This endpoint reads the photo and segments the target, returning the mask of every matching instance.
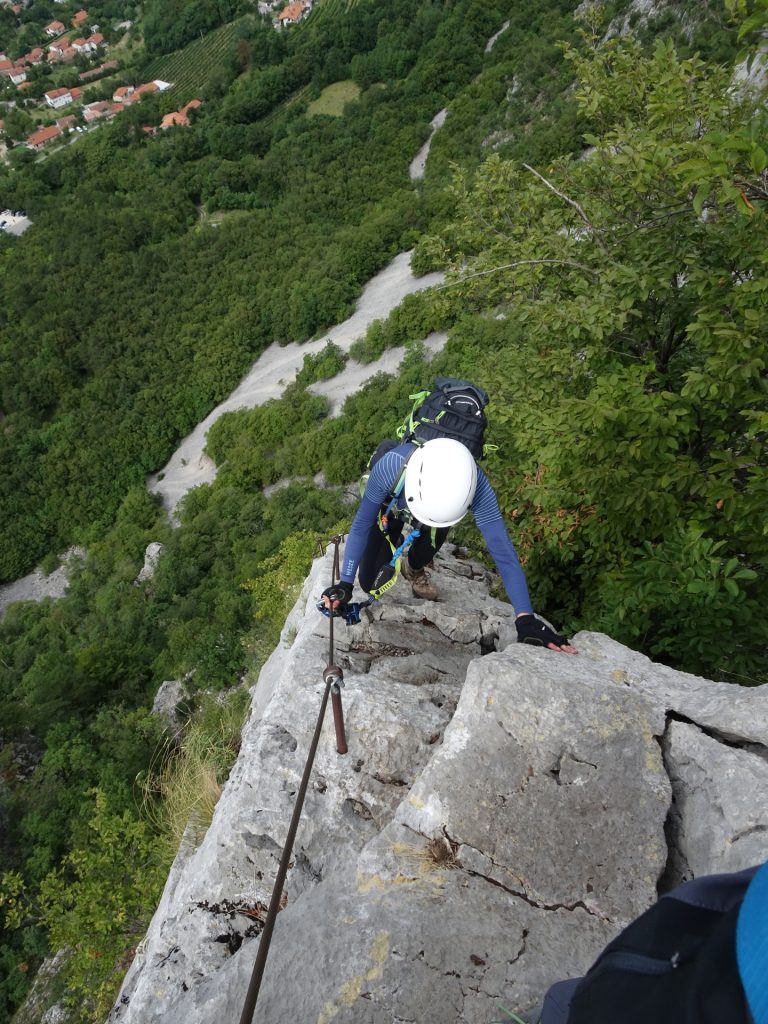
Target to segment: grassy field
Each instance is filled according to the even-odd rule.
[[[239,20],[215,30],[202,38],[191,43],[182,50],[157,58],[144,69],[143,80],[148,81],[158,79],[172,83],[175,91],[186,92],[195,92],[203,87],[217,67],[227,59],[238,29],[244,19]],[[252,18],[252,14],[245,17]]]
[[[360,94],[360,87],[350,79],[331,84],[324,89],[319,97],[307,107],[307,116],[319,115],[338,116],[343,116],[344,107],[347,103],[357,99]]]

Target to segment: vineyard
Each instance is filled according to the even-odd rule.
[[[270,128],[281,114],[295,105],[305,98],[310,91],[310,86],[308,85],[299,89],[282,102],[275,107],[266,117],[262,119],[262,123],[265,127]]]
[[[356,6],[359,0],[316,0],[313,12],[315,18],[346,13]]]
[[[197,92],[205,85],[217,68],[227,60],[237,35],[238,28],[246,19],[242,18],[211,32],[202,38],[191,43],[183,49],[157,58],[148,65],[142,75],[148,81],[158,79],[172,83],[174,91],[189,94]],[[254,17],[247,14],[246,18]]]

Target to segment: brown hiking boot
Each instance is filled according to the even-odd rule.
[[[412,591],[414,596],[421,599],[431,601],[436,601],[438,596],[437,590],[435,586],[431,581],[429,572],[425,569],[413,569],[410,564],[406,555],[401,562],[401,570],[403,575],[411,584]]]

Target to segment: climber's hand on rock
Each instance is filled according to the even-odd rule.
[[[339,613],[341,609],[351,601],[353,590],[353,586],[345,582],[339,582],[323,591],[322,595],[323,603],[327,609],[335,615]]]
[[[577,654],[578,650],[570,644],[567,638],[555,633],[548,625],[531,614],[522,614],[516,618],[515,623],[518,636],[518,642],[545,647],[554,651],[570,654]]]

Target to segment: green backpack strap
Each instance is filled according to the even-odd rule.
[[[414,420],[414,415],[426,399],[432,392],[428,390],[409,395],[409,399],[413,403],[411,411],[405,421],[397,428],[396,433],[397,437],[402,439],[407,433],[412,433],[419,420]]]

